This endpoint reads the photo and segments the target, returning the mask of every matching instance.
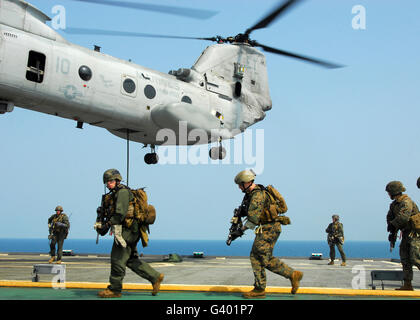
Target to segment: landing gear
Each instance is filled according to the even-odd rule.
[[[158,162],[158,155],[155,153],[147,153],[144,158],[145,163],[149,165],[152,164],[157,164]]]
[[[221,160],[225,158],[226,154],[226,149],[222,147],[221,143],[221,139],[219,139],[219,146],[217,147],[212,147],[209,152],[209,155],[212,160]]]
[[[156,152],[155,151],[155,147],[153,144],[151,147],[151,153],[147,153],[144,157],[144,159],[145,163],[149,165],[152,164],[157,164],[159,159],[159,158]]]

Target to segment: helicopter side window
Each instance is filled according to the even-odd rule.
[[[133,98],[135,98],[137,94],[137,80],[134,76],[124,75],[126,74],[122,75],[121,89],[121,93],[124,95],[129,96]]]
[[[153,99],[156,95],[156,91],[154,87],[150,85],[146,85],[144,89],[144,93],[147,98],[149,99]]]
[[[32,51],[30,51],[29,54],[27,67],[26,78],[27,80],[39,83],[43,82],[45,68],[46,62],[46,56],[43,54],[38,52]]]
[[[192,101],[190,97],[188,96],[184,96],[181,98],[181,102],[188,103],[188,104],[192,104]]]
[[[91,69],[87,66],[84,65],[79,68],[79,75],[81,79],[85,81],[89,81],[92,77],[92,73]]]
[[[136,86],[135,82],[131,79],[126,79],[125,81],[124,79],[123,86],[124,90],[128,93],[131,94],[136,90]]]

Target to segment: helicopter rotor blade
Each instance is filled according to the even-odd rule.
[[[127,8],[141,10],[151,11],[181,16],[198,19],[208,19],[212,17],[218,13],[217,11],[206,10],[181,7],[170,6],[131,2],[110,0],[109,1],[101,0],[70,0],[72,1],[76,1],[88,3],[93,3],[103,5],[107,5]]]
[[[254,46],[256,46],[261,47],[264,51],[281,55],[301,60],[310,63],[316,64],[323,67],[331,69],[344,67],[344,65],[341,65],[334,63],[306,56],[274,48],[254,42]]]
[[[279,17],[280,15],[285,13],[287,9],[290,9],[293,5],[297,4],[297,3],[302,0],[286,0],[288,1],[282,3],[278,8],[274,10],[268,15],[255,24],[254,26],[250,28],[245,31],[245,34],[248,35],[253,31],[257,29],[261,29],[266,27]]]
[[[67,27],[63,31],[68,34],[89,35],[99,35],[114,36],[137,37],[156,38],[179,39],[200,40],[217,41],[216,37],[201,38],[197,37],[178,36],[170,35],[154,34],[134,32],[120,31],[113,30],[93,29],[85,28]]]

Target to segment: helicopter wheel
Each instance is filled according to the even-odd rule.
[[[159,159],[158,155],[156,154],[158,153],[147,153],[144,157],[144,159],[145,163],[149,165],[152,164],[157,164]]]
[[[226,149],[221,146],[217,147],[212,147],[209,152],[209,155],[212,160],[221,160],[225,158],[226,154]]]

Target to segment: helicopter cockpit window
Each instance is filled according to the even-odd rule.
[[[81,79],[85,81],[89,81],[92,77],[92,73],[91,69],[87,66],[84,65],[79,68],[79,75]]]
[[[124,80],[123,85],[124,90],[128,93],[131,94],[136,91],[136,85],[134,81],[132,79],[128,78]]]
[[[43,82],[45,68],[46,60],[46,56],[43,54],[38,52],[32,51],[30,51],[29,54],[27,67],[26,78],[27,80],[39,83]]]
[[[181,100],[181,102],[192,104],[192,102],[191,98],[187,96],[183,96]]]

